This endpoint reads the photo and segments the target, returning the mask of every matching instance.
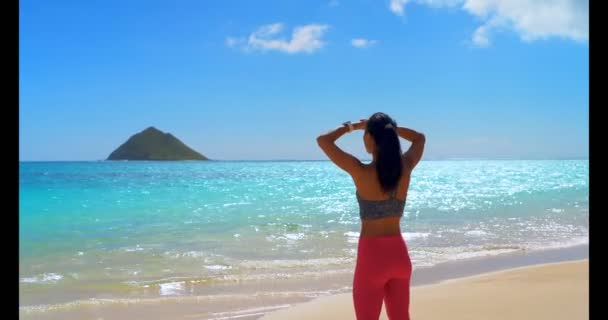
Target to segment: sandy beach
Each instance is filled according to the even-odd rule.
[[[446,281],[436,284],[416,287],[412,288],[412,302],[410,310],[411,317],[416,320],[433,319],[485,319],[533,319],[537,320],[548,319],[555,320],[564,319],[587,319],[589,315],[588,308],[589,299],[588,260],[567,262],[539,265],[483,274],[476,276]],[[293,320],[306,319],[326,320],[355,319],[351,298],[351,294],[341,294],[321,298],[268,314],[261,319],[266,320]],[[388,319],[383,308],[380,319]]]

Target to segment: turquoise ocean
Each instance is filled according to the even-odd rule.
[[[350,177],[328,161],[249,161],[103,162],[20,162],[19,174],[19,283],[20,311],[24,313],[69,306],[88,301],[174,297],[236,293],[238,287],[228,285],[299,279],[305,281],[322,275],[353,273],[360,224],[354,186]],[[442,161],[422,161],[413,173],[402,228],[415,269],[452,261],[523,251],[568,247],[588,243],[589,227],[589,160],[448,160]]]

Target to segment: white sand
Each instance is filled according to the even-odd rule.
[[[559,320],[588,319],[589,315],[588,309],[589,297],[588,260],[535,266],[515,269],[448,281],[437,284],[413,288],[410,309],[411,318],[418,320],[432,319],[437,320],[442,319],[495,320],[510,319]],[[296,320],[303,319],[326,320],[355,319],[351,293],[321,298],[268,314],[261,319],[266,320]],[[383,306],[381,319],[387,319]]]

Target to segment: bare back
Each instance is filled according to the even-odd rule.
[[[390,196],[382,191],[376,171],[375,164],[365,164],[358,175],[353,177],[357,192],[361,198],[368,200],[385,200]],[[400,226],[400,217],[396,216],[391,216],[378,219],[368,220],[362,220],[361,229],[361,237],[370,237],[394,235],[401,233]],[[406,200],[410,182],[411,172],[404,164],[403,173],[399,181],[395,196],[400,200]]]

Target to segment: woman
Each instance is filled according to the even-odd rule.
[[[358,246],[357,261],[353,283],[353,297],[356,315],[358,320],[378,319],[384,299],[387,314],[390,320],[409,320],[409,290],[412,267],[407,248],[400,229],[400,219],[403,214],[411,173],[422,157],[426,136],[413,130],[397,126],[395,121],[385,114],[380,112],[374,114],[368,119],[355,124],[347,122],[342,126],[317,138],[318,145],[336,165],[350,174],[354,181],[360,210],[361,230]],[[354,130],[365,130],[363,138],[366,151],[372,155],[373,159],[370,164],[364,164],[355,157],[339,148],[335,143],[338,138]],[[411,142],[410,148],[402,155],[399,136]]]

